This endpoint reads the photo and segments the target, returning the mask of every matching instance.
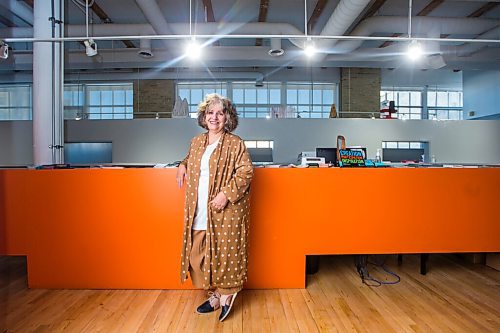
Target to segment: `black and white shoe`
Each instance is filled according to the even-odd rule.
[[[199,306],[198,307],[196,311],[201,314],[204,314],[213,312],[218,309],[219,309],[220,305],[220,296],[218,293],[214,292],[209,292],[209,298],[203,303]]]
[[[220,302],[221,309],[221,313],[219,317],[219,319],[221,322],[226,319],[230,312],[233,306],[235,300],[238,293],[236,291],[236,293],[229,295],[221,295],[221,304]]]

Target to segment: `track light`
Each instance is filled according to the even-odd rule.
[[[409,45],[408,48],[407,54],[410,59],[414,61],[418,60],[421,56],[422,56],[423,52],[422,48],[420,44],[417,40],[412,40]]]
[[[185,52],[186,56],[187,56],[194,60],[200,58],[201,54],[201,46],[194,38],[187,44]]]
[[[317,51],[315,47],[314,43],[312,40],[308,39],[305,44],[304,53],[305,53],[307,57],[312,57]]]
[[[86,55],[90,57],[97,55],[97,45],[95,41],[92,40],[94,39],[87,39],[89,40],[85,40],[84,43],[86,51]]]
[[[0,59],[7,59],[9,55],[8,52],[8,44],[1,40],[0,41]]]

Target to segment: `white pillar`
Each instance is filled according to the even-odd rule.
[[[62,100],[63,78],[63,42],[33,42],[33,159],[35,165],[62,163],[64,159],[63,149],[64,137],[63,132],[64,124]],[[63,18],[63,9],[62,0],[36,0],[34,4],[34,38],[41,38],[62,37],[63,28],[62,24],[55,22]]]

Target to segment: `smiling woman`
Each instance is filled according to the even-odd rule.
[[[180,163],[177,173],[177,182],[180,188],[187,183],[185,200],[183,246],[181,258],[181,282],[186,281],[188,272],[195,287],[207,290],[209,298],[197,308],[197,313],[209,313],[221,308],[219,320],[223,321],[229,314],[237,295],[247,278],[247,251],[249,223],[249,204],[250,184],[253,173],[252,163],[250,156],[242,139],[230,133],[239,125],[236,109],[230,100],[217,94],[209,94],[198,106],[198,124],[208,131],[192,139],[187,157]]]

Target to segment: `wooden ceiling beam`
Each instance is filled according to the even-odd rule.
[[[24,0],[24,2],[30,6],[32,8],[34,8],[34,0]]]
[[[429,14],[445,1],[443,0],[433,0],[425,6],[420,12],[418,12],[416,16],[426,16]],[[390,41],[387,41],[380,45],[379,48],[383,48],[388,46],[392,44],[394,42]],[[396,33],[391,36],[392,37],[397,37],[402,35],[400,33]]]
[[[487,3],[472,13],[467,16],[467,17],[476,18],[481,16],[495,8],[499,3],[497,2],[489,2]]]
[[[443,0],[433,0],[418,13],[417,14],[416,16],[426,16],[429,14],[440,5],[445,1]]]
[[[15,27],[17,26],[9,19],[1,15],[0,16],[0,23],[1,23],[6,26],[10,28]]]
[[[259,13],[258,22],[266,22],[267,20],[267,16],[269,4],[269,0],[260,0]],[[262,46],[263,40],[262,38],[257,38],[256,41],[255,45],[258,46]]]
[[[205,18],[206,22],[215,22],[215,17],[212,2],[211,0],[203,0],[203,4],[205,9]],[[218,46],[220,45],[219,41],[215,41],[214,43],[213,41],[213,45]]]
[[[95,14],[99,17],[102,22],[106,24],[114,22],[111,19],[107,14],[97,3],[97,1],[94,1],[92,5],[90,7]],[[128,40],[122,40],[122,41],[127,48],[136,48],[135,44],[132,41]]]
[[[203,4],[205,8],[206,20],[206,22],[215,22],[215,18],[213,9],[212,2],[211,0],[203,0]]]
[[[479,17],[483,15],[494,8],[498,5],[498,3],[492,2],[488,2],[488,3],[482,6],[471,14],[467,15],[467,17],[471,18],[475,18]],[[439,37],[442,38],[446,38],[450,36],[450,34],[443,34]]]
[[[372,16],[383,6],[386,1],[387,0],[376,0],[371,6],[365,14],[361,19],[360,21]]]
[[[307,23],[308,30],[308,34],[312,32],[317,22],[325,7],[328,2],[328,0],[318,0],[314,9]]]

